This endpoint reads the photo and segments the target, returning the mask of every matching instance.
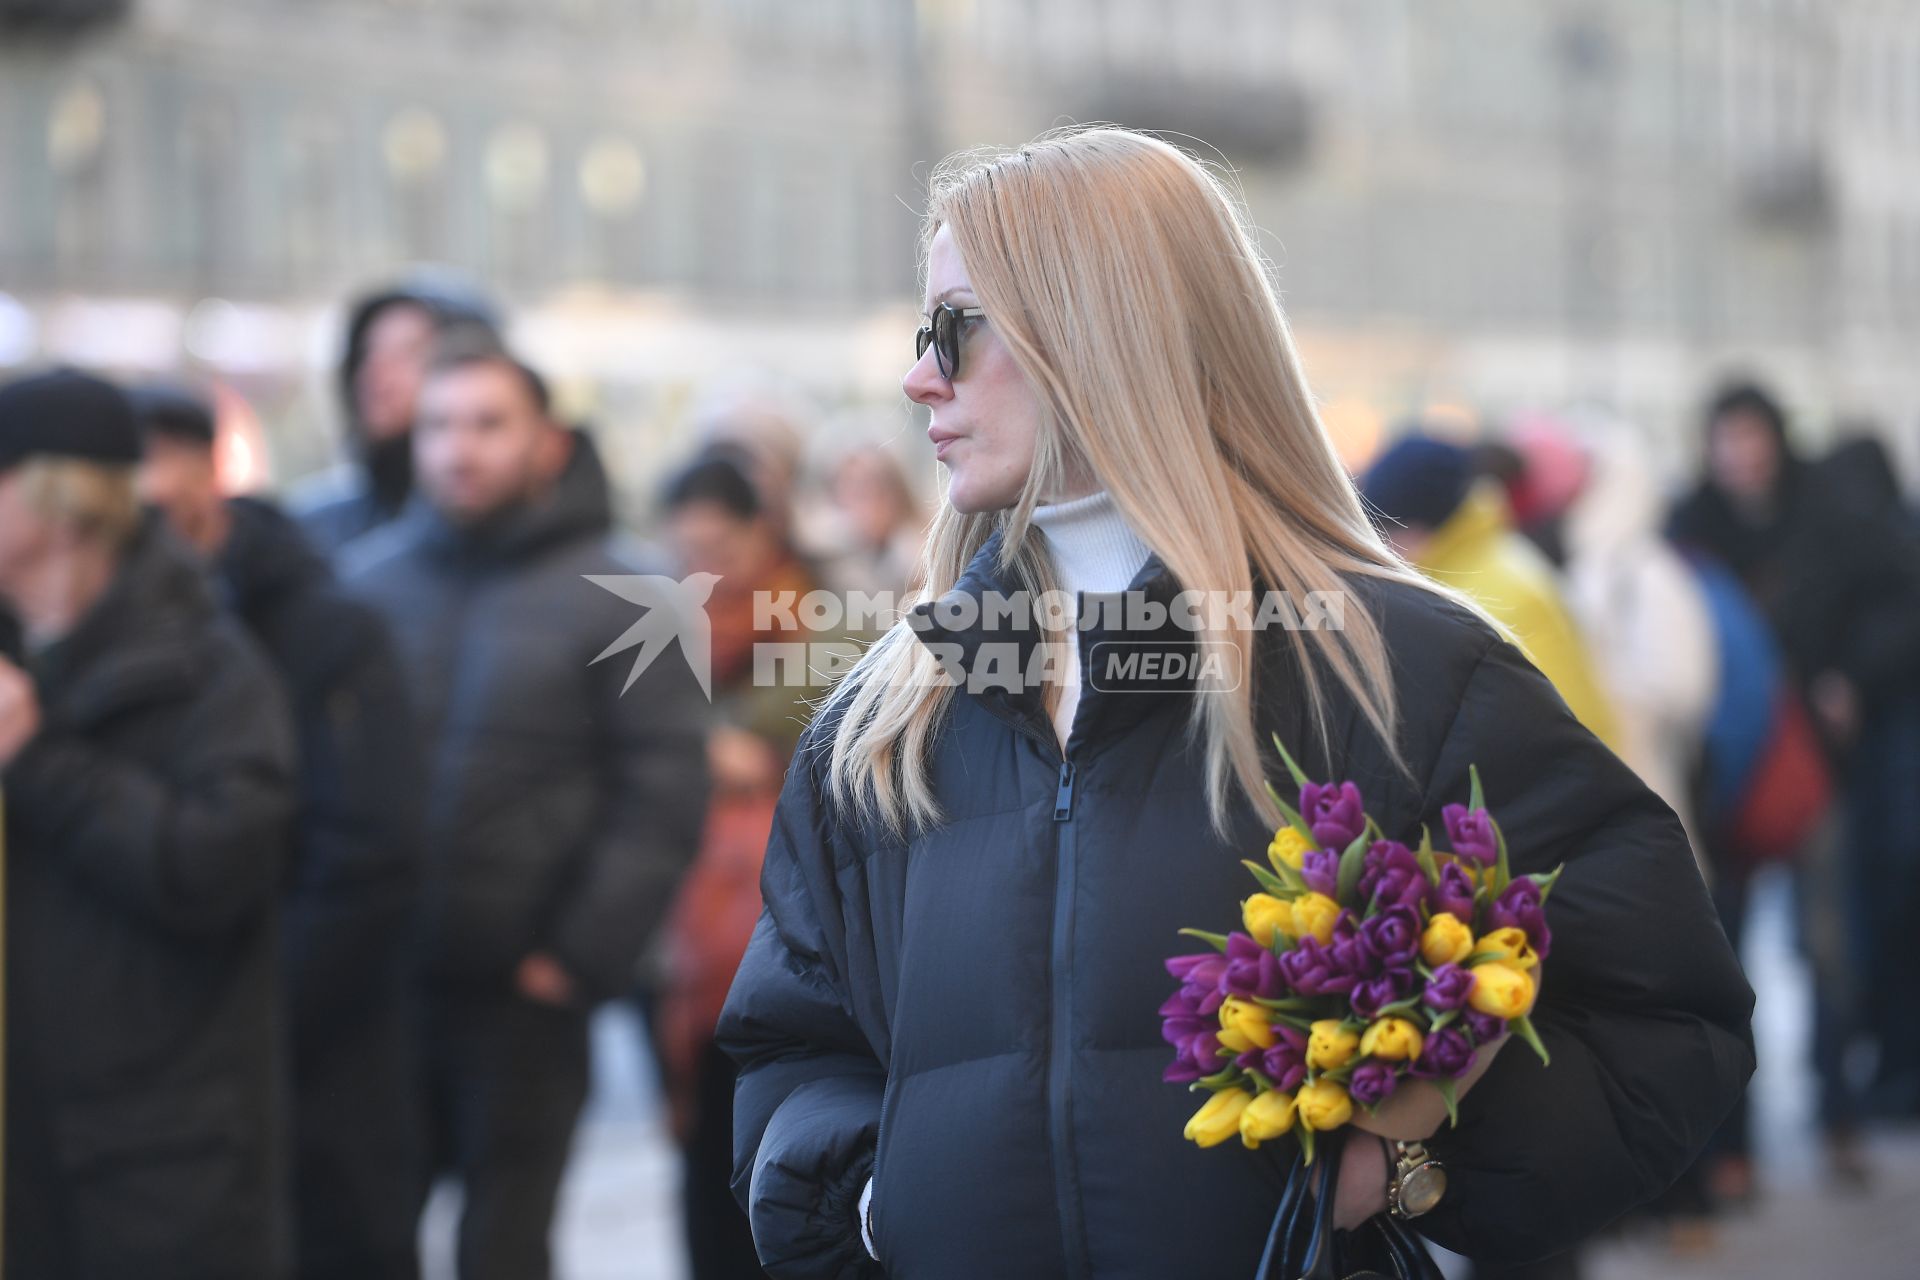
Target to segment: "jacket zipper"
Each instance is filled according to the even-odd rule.
[[[1077,834],[1074,822],[1076,765],[1062,753],[1057,780],[1053,816],[1057,837],[1056,894],[1050,974],[1052,1020],[1049,1068],[1049,1113],[1058,1209],[1061,1221],[1067,1276],[1087,1276],[1086,1238],[1072,1128],[1072,1001],[1071,964],[1074,946]]]
[[[893,1075],[889,1066],[883,1088],[882,1103],[876,1128],[874,1157],[869,1169],[869,1178],[872,1188],[865,1215],[857,1224],[861,1253],[873,1258],[877,1263],[878,1241],[877,1231],[880,1184],[878,1180],[880,1150],[883,1144],[888,1112],[894,1089]],[[867,1248],[868,1223],[874,1225],[872,1249]],[[857,1198],[855,1216],[860,1217]]]

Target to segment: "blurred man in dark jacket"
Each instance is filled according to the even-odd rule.
[[[291,734],[279,684],[240,626],[218,610],[197,564],[156,518],[142,518],[133,484],[140,443],[133,413],[117,388],[74,372],[54,372],[0,387],[0,597],[14,624],[9,656],[0,660],[0,769],[6,797],[6,1276],[37,1280],[257,1280],[286,1274],[277,1140],[275,910],[293,804]]]
[[[179,388],[149,387],[133,400],[146,435],[139,487],[182,537],[208,560],[217,587],[275,664],[291,699],[299,748],[299,807],[283,927],[290,1068],[297,1273],[304,1280],[404,1280],[417,1274],[413,1199],[424,1172],[423,1125],[417,1098],[417,1031],[409,961],[417,880],[420,763],[409,727],[404,682],[383,618],[345,593],[290,520],[264,500],[223,497],[215,464],[213,415],[201,399]]]
[[[348,552],[348,583],[388,617],[399,643],[429,762],[425,926],[427,1053],[437,1158],[466,1184],[458,1253],[462,1280],[536,1280],[549,1274],[547,1235],[574,1124],[588,1087],[588,1013],[594,1003],[630,989],[640,956],[698,842],[707,796],[704,703],[685,656],[664,652],[629,680],[630,661],[595,662],[635,624],[635,607],[583,578],[637,573],[611,546],[608,484],[588,437],[554,424],[541,379],[507,356],[484,349],[445,353],[424,387],[414,445],[423,504]]]
[[[338,380],[350,461],[299,489],[292,505],[307,536],[330,558],[355,538],[399,516],[411,493],[413,484],[411,437],[421,385],[437,348],[446,340],[465,346],[498,342],[498,320],[490,303],[461,278],[438,272],[419,272],[359,300],[351,309]]]

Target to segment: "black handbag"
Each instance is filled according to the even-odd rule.
[[[1445,1280],[1418,1237],[1403,1222],[1384,1212],[1350,1232],[1333,1227],[1334,1198],[1345,1135],[1342,1130],[1316,1136],[1316,1161],[1309,1167],[1297,1148],[1255,1280]]]

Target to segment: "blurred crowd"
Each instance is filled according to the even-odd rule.
[[[554,1206],[590,1078],[589,1015],[607,1000],[641,1005],[685,1166],[686,1245],[699,1276],[759,1274],[730,1182],[732,1067],[711,1042],[720,1007],[760,909],[759,867],[788,758],[823,684],[755,682],[756,591],[906,589],[925,516],[906,472],[885,441],[844,443],[818,478],[805,469],[805,428],[764,405],[716,414],[647,510],[619,512],[591,430],[561,422],[543,377],[511,352],[496,308],[459,282],[427,274],[368,296],[350,311],[338,381],[349,458],[279,502],[225,491],[214,398],[185,383],[124,385],[62,367],[0,386],[0,760],[6,805],[6,1272],[7,1276],[383,1280],[418,1276],[418,1222],[436,1181],[452,1176],[463,1192],[456,1250],[462,1280],[546,1277]],[[701,689],[693,654],[635,663],[620,639],[649,627],[684,638],[672,581],[707,583],[711,689]]]
[[[348,458],[279,501],[226,491],[214,400],[188,383],[122,385],[66,368],[0,386],[0,768],[5,800],[6,1274],[16,1276],[415,1278],[419,1215],[437,1180],[458,1180],[462,1280],[544,1278],[556,1199],[590,1079],[589,1017],[608,1000],[639,1006],[684,1164],[685,1245],[696,1280],[760,1274],[730,1183],[732,1070],[712,1031],[760,908],[760,862],[789,758],[829,672],[803,688],[755,680],[754,645],[772,635],[755,592],[910,590],[927,512],[892,441],[843,441],[824,467],[810,448],[816,429],[794,406],[745,402],[712,414],[643,510],[621,510],[591,429],[563,421],[542,375],[514,354],[495,305],[457,280],[425,274],[363,298],[350,312],[337,384]],[[1758,874],[1791,876],[1804,955],[1814,977],[1821,1128],[1835,1181],[1866,1186],[1862,1125],[1920,1114],[1920,1028],[1905,1014],[1919,961],[1900,937],[1920,900],[1920,529],[1875,433],[1849,427],[1826,457],[1808,457],[1766,386],[1726,384],[1701,409],[1698,475],[1676,489],[1637,425],[1589,407],[1525,417],[1473,436],[1414,421],[1357,478],[1401,554],[1512,630],[1580,718],[1676,809],[1736,942]],[[1737,1114],[1699,1167],[1657,1209],[1684,1248],[1710,1243],[1713,1216],[1758,1194],[1748,1122]],[[702,584],[712,644],[709,689],[686,661],[633,658],[648,617],[673,611],[664,581]]]
[[[1863,1191],[1873,1178],[1860,1141],[1865,1123],[1920,1116],[1920,1046],[1910,1014],[1917,961],[1904,932],[1920,900],[1920,515],[1905,500],[1881,437],[1862,424],[1843,424],[1824,458],[1801,452],[1782,406],[1762,384],[1744,379],[1719,387],[1701,411],[1698,473],[1670,493],[1636,427],[1592,407],[1520,418],[1498,437],[1458,442],[1414,426],[1367,468],[1360,485],[1398,550],[1425,573],[1462,592],[1515,634],[1580,719],[1672,806],[1685,825],[1730,940],[1741,943],[1756,877],[1772,868],[1791,877],[1797,944],[1813,981],[1810,1058],[1819,1086],[1817,1118],[1829,1185]],[[1759,1193],[1748,1100],[1726,1124],[1702,1160],[1654,1209],[1682,1254],[1712,1249],[1716,1217],[1752,1205]],[[1529,1276],[1577,1276],[1579,1259],[1568,1256],[1526,1271]]]

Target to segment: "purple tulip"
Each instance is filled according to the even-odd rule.
[[[1283,977],[1293,991],[1306,996],[1345,995],[1352,991],[1357,979],[1337,963],[1331,951],[1321,946],[1316,938],[1309,937],[1301,940],[1297,946],[1279,958]]]
[[[1210,1019],[1177,1026],[1170,1020],[1163,1034],[1176,1049],[1176,1059],[1162,1072],[1165,1083],[1191,1083],[1220,1070],[1223,1065],[1217,1037],[1218,1024]]]
[[[1356,785],[1350,782],[1319,784],[1308,782],[1301,788],[1301,815],[1322,849],[1340,852],[1366,829],[1361,795]]]
[[[1423,1001],[1428,1007],[1441,1012],[1464,1008],[1476,981],[1471,971],[1456,964],[1449,963],[1439,967],[1427,983],[1423,995]]]
[[[1382,911],[1361,925],[1361,933],[1371,951],[1378,957],[1380,966],[1386,969],[1407,969],[1412,967],[1418,954],[1422,933],[1422,925],[1417,911],[1412,906],[1395,906]]]
[[[1226,962],[1223,956],[1217,953],[1211,952],[1170,957],[1165,962],[1165,966],[1170,975],[1188,985],[1209,986],[1217,982],[1219,970],[1223,968]],[[1206,976],[1205,971],[1212,969],[1211,976]]]
[[[1210,1014],[1216,1013],[1224,999],[1220,984],[1228,962],[1226,956],[1216,953],[1199,954],[1170,957],[1165,963],[1168,972],[1182,983],[1183,991],[1192,997],[1199,1013]]]
[[[1466,868],[1457,862],[1449,860],[1440,866],[1438,882],[1431,895],[1431,903],[1433,911],[1449,913],[1471,929],[1475,918],[1475,886]]]
[[[1417,907],[1427,901],[1429,883],[1415,853],[1402,843],[1395,841],[1376,841],[1366,851],[1358,884],[1358,895],[1362,903],[1371,902],[1377,894],[1381,906]]]
[[[1494,928],[1519,927],[1525,932],[1535,952],[1543,958],[1547,955],[1551,942],[1551,933],[1546,922],[1539,888],[1530,877],[1522,876],[1511,881],[1492,906],[1490,916]]]
[[[1483,1045],[1497,1038],[1506,1032],[1506,1024],[1504,1019],[1470,1009],[1463,1014],[1463,1020],[1472,1034],[1477,1045]]]
[[[1443,816],[1453,852],[1458,856],[1485,864],[1496,861],[1498,854],[1498,841],[1493,829],[1491,817],[1485,809],[1468,810],[1464,805],[1454,804],[1443,808]]]
[[[1305,1057],[1308,1040],[1307,1034],[1283,1023],[1274,1023],[1276,1043],[1259,1054],[1259,1061],[1254,1065],[1282,1091],[1289,1092],[1296,1091],[1305,1080],[1307,1069]]]
[[[1277,955],[1247,934],[1236,932],[1229,935],[1225,966],[1220,977],[1218,989],[1223,995],[1277,999],[1285,992]]]
[[[1381,958],[1372,941],[1350,911],[1342,909],[1335,925],[1329,950],[1341,969],[1360,979],[1372,978],[1382,970]]]
[[[1339,854],[1328,850],[1313,849],[1304,852],[1301,873],[1308,887],[1313,891],[1329,897],[1336,897],[1338,884]]]
[[[1404,999],[1415,991],[1417,976],[1411,969],[1390,969],[1359,983],[1351,993],[1350,1004],[1356,1014],[1364,1020],[1373,1021],[1384,1007]]]
[[[1426,1038],[1421,1053],[1410,1069],[1410,1074],[1423,1079],[1457,1078],[1465,1074],[1472,1066],[1474,1050],[1467,1037],[1455,1028],[1449,1027],[1430,1033]]]
[[[1392,1094],[1397,1084],[1398,1076],[1394,1066],[1370,1059],[1355,1069],[1348,1082],[1348,1090],[1353,1102],[1370,1108],[1376,1107]]]

